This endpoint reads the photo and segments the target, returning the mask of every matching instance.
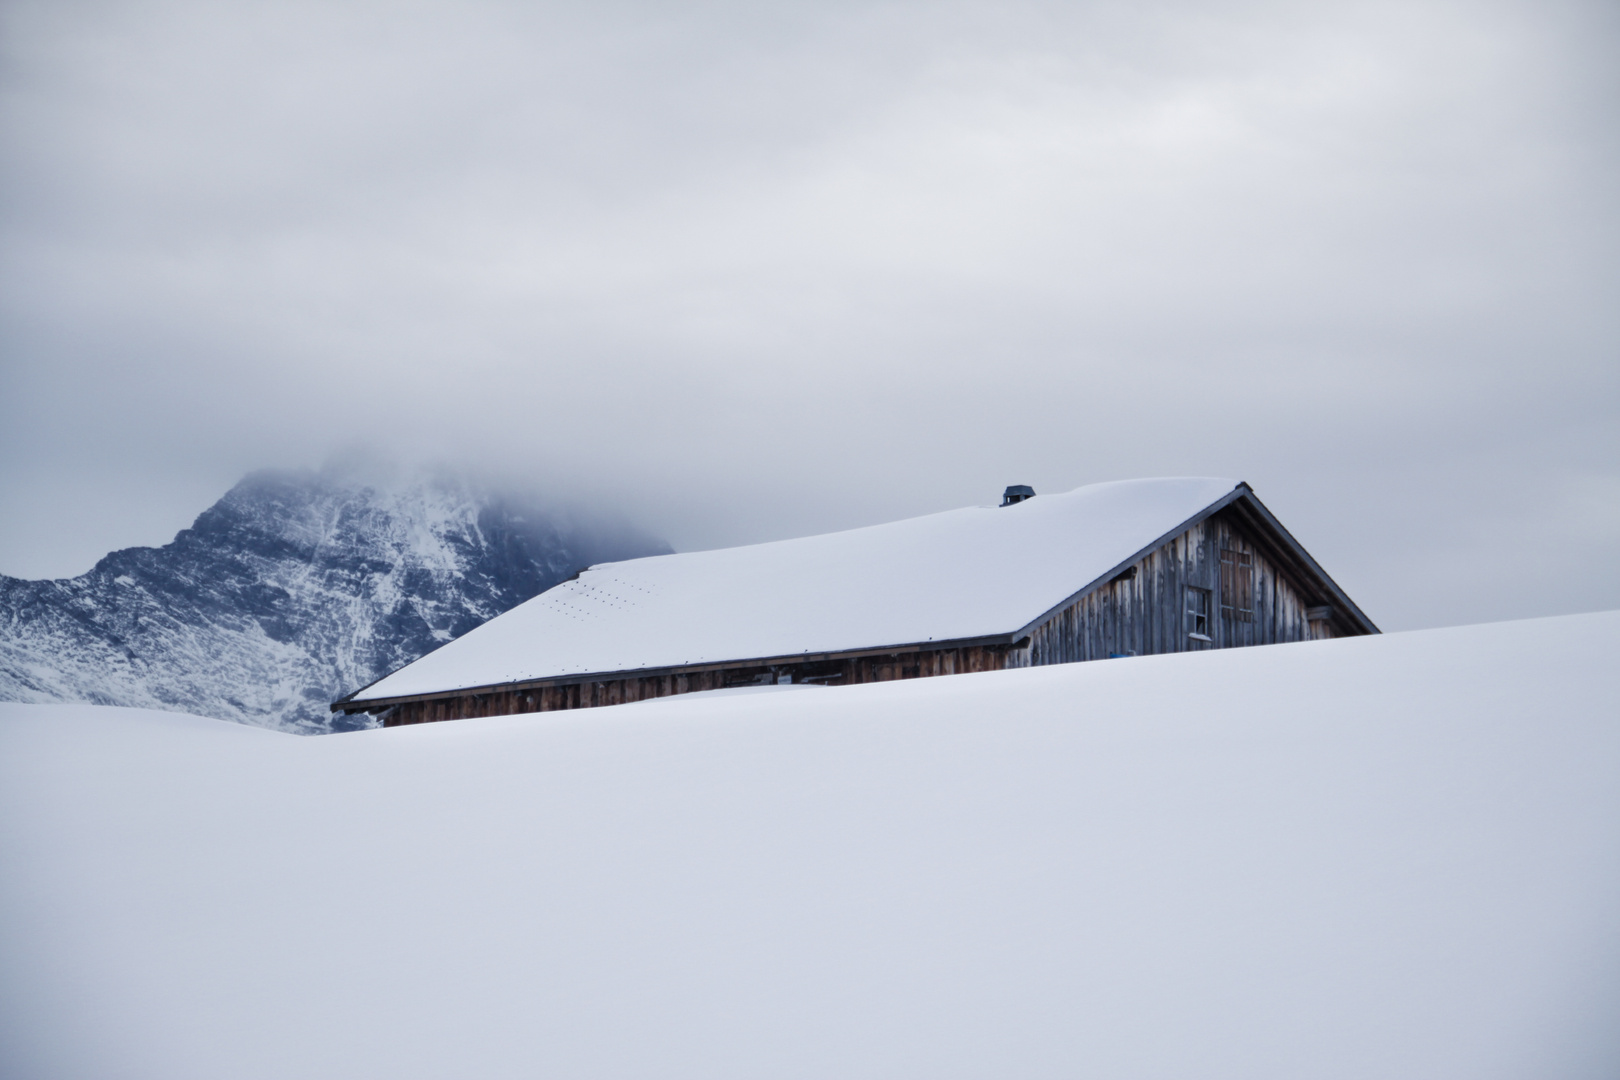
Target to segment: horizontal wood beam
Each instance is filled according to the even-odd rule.
[[[331,704],[330,711],[350,714],[374,711],[409,702],[433,701],[465,696],[641,678],[765,667],[834,662],[872,657],[972,648],[1010,648],[1022,634],[993,635],[936,642],[928,641],[831,652],[792,654],[707,663],[626,669],[512,681],[417,694],[362,699],[353,694]]]

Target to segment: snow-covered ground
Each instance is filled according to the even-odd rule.
[[[8,705],[0,715],[0,1075],[32,1078],[687,1077],[1593,1078],[1620,1076],[1620,613],[800,692],[679,698],[573,713],[504,717],[309,739],[173,714],[67,705]]]

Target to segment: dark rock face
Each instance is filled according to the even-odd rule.
[[[669,545],[624,526],[603,525],[441,477],[377,486],[334,473],[263,473],[250,475],[163,548],[133,548],[111,553],[80,578],[33,582],[0,576],[0,700],[88,702],[175,710],[311,734],[370,725],[367,716],[330,715],[327,704],[424,654],[592,564],[669,552]]]

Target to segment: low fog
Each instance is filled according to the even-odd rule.
[[[0,573],[30,578],[80,574],[111,548],[164,543],[248,470],[361,459],[455,467],[626,515],[685,551],[842,528],[993,500],[1012,482],[1048,492],[1119,477],[1198,474],[1243,478],[1385,630],[1620,607],[1620,216],[1617,198],[1620,15],[1602,3],[1052,4],[76,4],[11,2],[0,9]]]

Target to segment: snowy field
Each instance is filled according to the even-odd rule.
[[[1620,1061],[1620,612],[1489,626],[829,689],[674,699],[576,713],[496,718],[308,739],[174,714],[68,705],[0,705],[0,1076],[22,1078],[832,1078],[1615,1078]]]

